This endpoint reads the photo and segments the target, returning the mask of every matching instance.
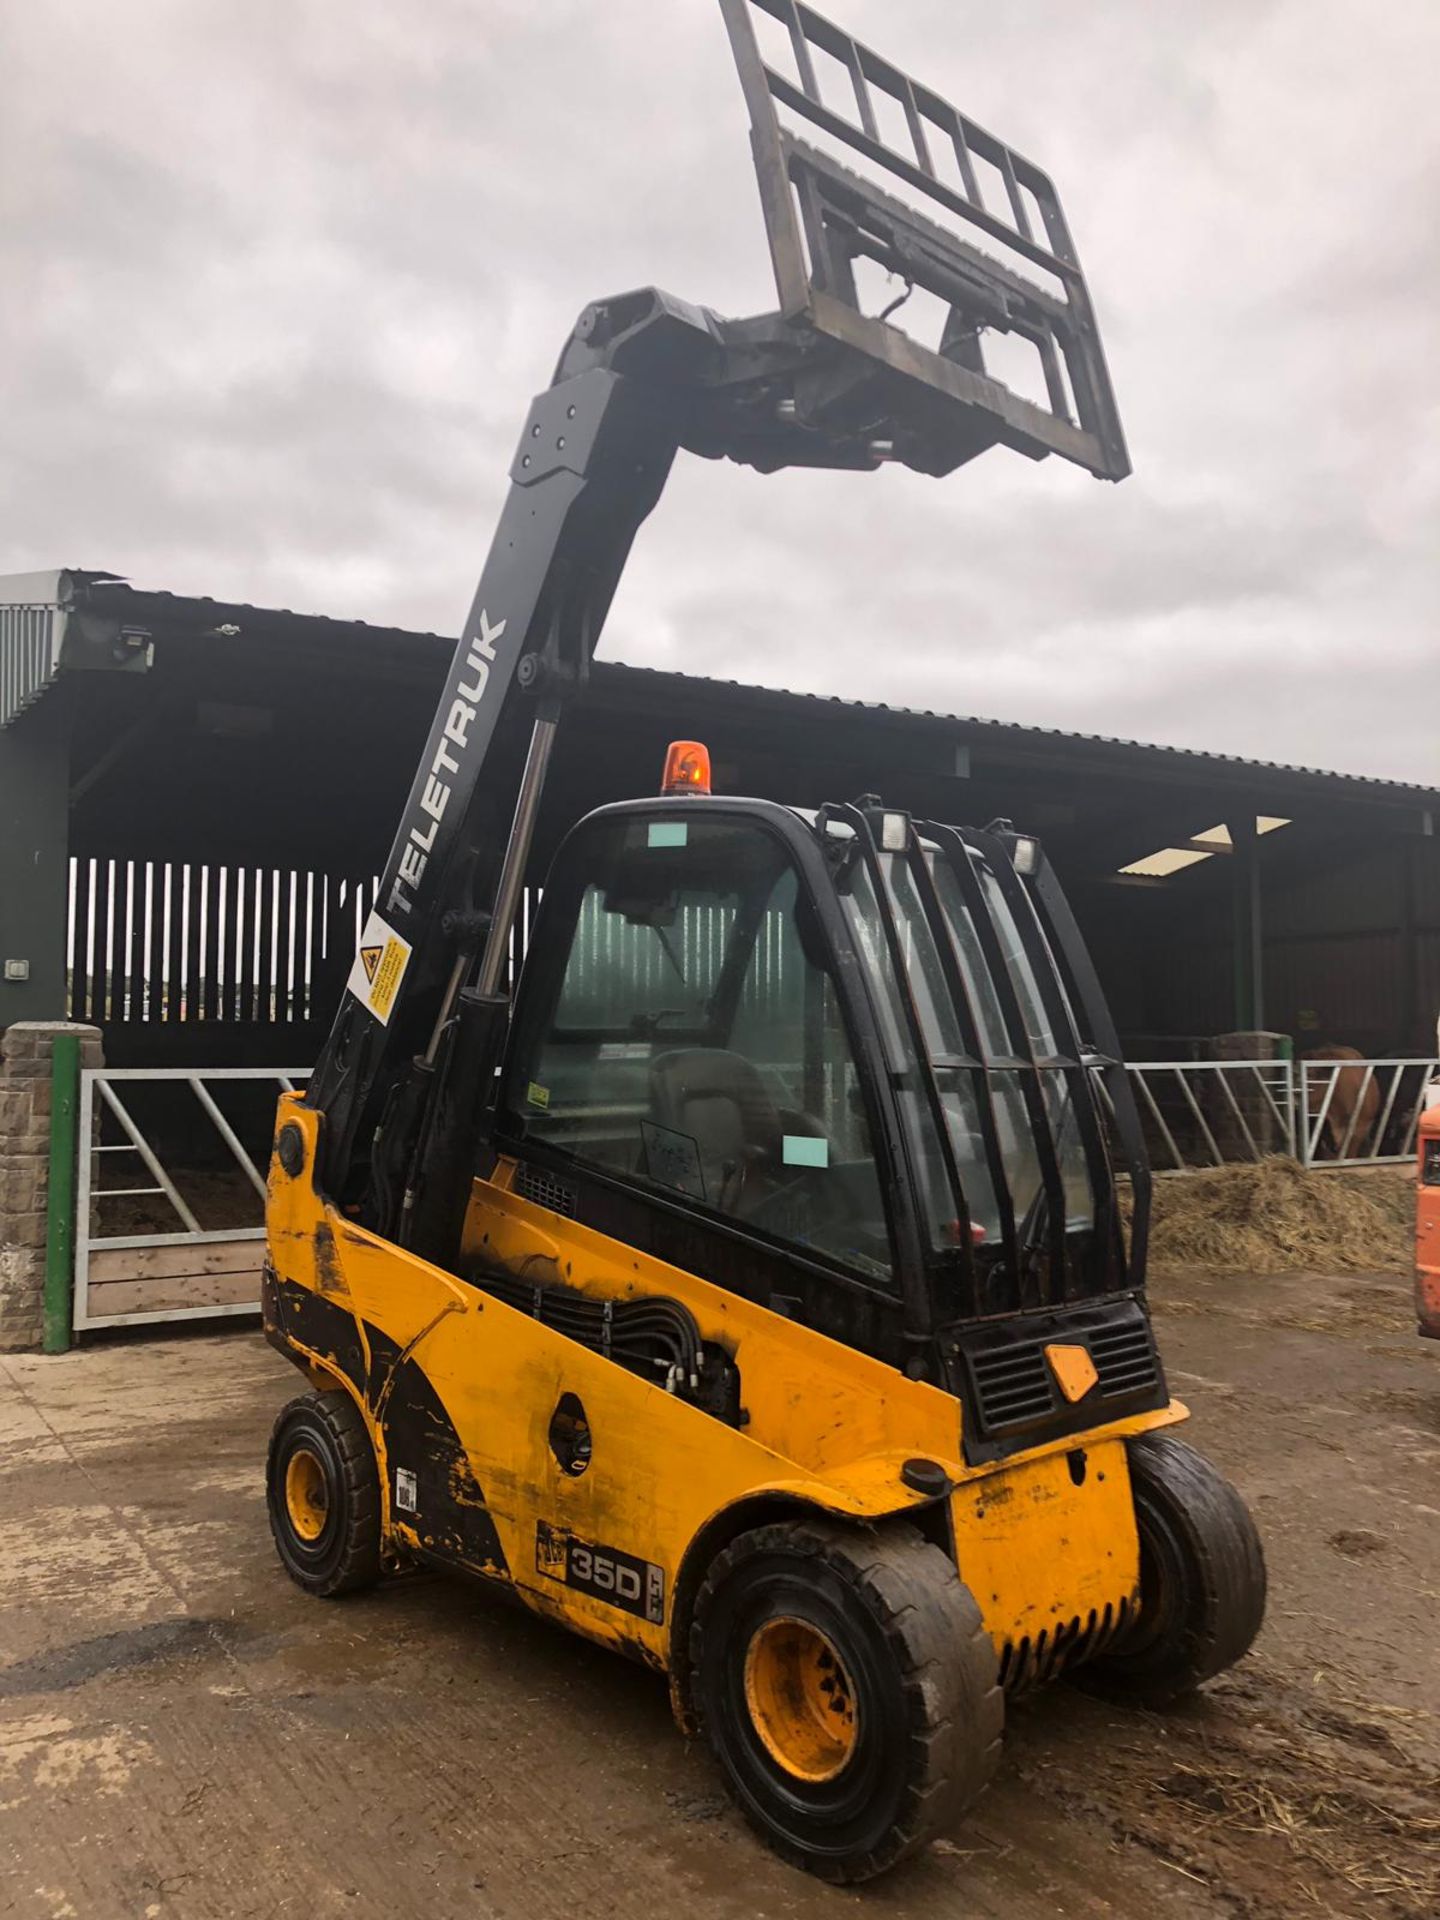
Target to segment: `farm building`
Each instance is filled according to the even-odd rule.
[[[68,1017],[101,1025],[110,1064],[276,1065],[313,1058],[353,952],[355,906],[387,850],[453,642],[439,636],[138,589],[105,573],[71,571],[0,579],[0,900],[4,900],[0,1022]],[[564,827],[593,805],[646,791],[672,737],[703,738],[714,754],[717,787],[807,804],[873,791],[926,817],[978,824],[1003,815],[1042,836],[1074,900],[1131,1055],[1183,1058],[1223,1032],[1261,1030],[1346,1044],[1369,1056],[1429,1052],[1440,1002],[1440,790],[958,716],[900,710],[602,663],[569,715],[537,842],[537,881]]]
[[[46,1021],[80,1023],[86,1069],[73,1080],[78,1135],[73,1216],[73,1327],[254,1311],[263,1252],[260,1207],[277,1090],[306,1076],[328,1029],[453,648],[448,638],[137,589],[107,574],[74,571],[0,580],[0,1098],[18,1125],[0,1217],[0,1347],[40,1338],[39,1275],[48,1257],[43,1173],[49,1135]],[[978,719],[893,709],[600,663],[568,712],[535,841],[534,886],[569,823],[603,801],[653,792],[672,738],[706,741],[717,788],[807,805],[874,792],[924,818],[977,825],[1004,816],[1043,838],[1074,903],[1120,1027],[1156,1166],[1177,1168],[1286,1151],[1310,1159],[1403,1161],[1410,1152],[1440,1004],[1440,791]],[[1295,1068],[1289,1056],[1323,1042],[1354,1048],[1365,1065]]]

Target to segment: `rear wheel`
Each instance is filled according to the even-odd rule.
[[[697,1597],[690,1649],[698,1718],[743,1811],[782,1857],[831,1881],[859,1881],[877,1875],[952,1826],[988,1781],[998,1760],[1003,1713],[995,1656],[975,1603],[946,1556],[906,1525],[869,1535],[821,1521],[758,1527],[715,1558]]]
[[[380,1494],[374,1450],[358,1409],[344,1392],[307,1392],[282,1409],[272,1432],[267,1463],[267,1503],[272,1533],[282,1564],[300,1586],[319,1597],[339,1596],[373,1584],[380,1574]]]
[[[1165,1707],[1185,1697],[1207,1680],[1235,1663],[1248,1651],[1263,1621],[1266,1598],[1266,1570],[1259,1535],[1242,1497],[1201,1454],[1169,1434],[1155,1434],[1130,1442],[1128,1454],[1140,1550],[1140,1612],[1136,1626],[1119,1646],[1078,1672],[1081,1683],[1114,1699],[1147,1707]]]

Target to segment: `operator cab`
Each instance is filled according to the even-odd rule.
[[[1002,1350],[1015,1317],[1092,1309],[1144,1323],[1115,1202],[1115,1173],[1096,1075],[1111,1063],[1082,1032],[1052,924],[1030,890],[1046,870],[1038,843],[1024,836],[921,825],[872,799],[809,813],[762,800],[708,796],[708,770],[695,743],[676,743],[660,798],[608,805],[578,823],[557,853],[531,939],[500,1096],[496,1143],[521,1194],[905,1367],[963,1388],[962,1349]],[[1017,1433],[1062,1410],[1000,1403],[991,1411]],[[1146,1367],[1131,1385],[1154,1389],[1159,1370]]]

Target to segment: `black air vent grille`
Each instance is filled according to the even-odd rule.
[[[1148,1321],[1138,1305],[1128,1303],[1083,1314],[1060,1314],[1038,1325],[1012,1322],[966,1345],[965,1353],[978,1429],[990,1439],[1023,1434],[1043,1438],[1045,1432],[1096,1424],[1114,1416],[1139,1400],[1156,1396],[1162,1387],[1158,1358]],[[1074,1406],[1062,1397],[1044,1349],[1050,1343],[1085,1346],[1099,1376],[1095,1387]]]
[[[513,1180],[513,1190],[523,1198],[539,1206],[568,1218],[575,1217],[577,1201],[576,1190],[554,1176],[526,1164],[517,1165]]]
[[[982,1420],[988,1432],[1002,1432],[1030,1425],[1046,1418],[1055,1408],[1053,1380],[1039,1341],[1008,1345],[973,1357],[972,1371],[978,1395]]]
[[[1142,1322],[1098,1330],[1090,1335],[1088,1345],[1099,1375],[1101,1390],[1107,1397],[1126,1395],[1153,1388],[1157,1379],[1156,1353],[1148,1325]]]

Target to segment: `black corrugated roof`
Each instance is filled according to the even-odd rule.
[[[1178,763],[1191,763],[1335,782],[1375,789],[1398,796],[1417,796],[1440,803],[1440,788],[1390,779],[1147,742],[1120,737],[1035,726],[981,716],[957,714],[796,691],[620,663],[599,662],[596,669],[727,689],[811,707],[828,706],[948,727],[957,726],[997,736],[1116,751],[1128,755],[1151,756]]]
[[[596,662],[599,683],[618,676],[643,676],[652,681],[720,689],[782,711],[787,703],[809,710],[829,706],[915,723],[1023,742],[1046,743],[1166,766],[1225,769],[1231,776],[1243,772],[1321,782],[1369,792],[1377,798],[1409,799],[1425,807],[1440,802],[1440,787],[1091,733],[1036,726],[975,715],[955,714],[805,692],[617,662]],[[85,582],[82,597],[97,609],[124,599],[132,610],[143,605],[150,618],[168,617],[178,625],[200,622],[206,630],[232,622],[243,627],[245,621],[294,622],[321,637],[345,635],[384,642],[418,643],[449,651],[455,639],[428,631],[375,625],[362,621],[137,588],[112,574],[76,571],[71,577]]]

